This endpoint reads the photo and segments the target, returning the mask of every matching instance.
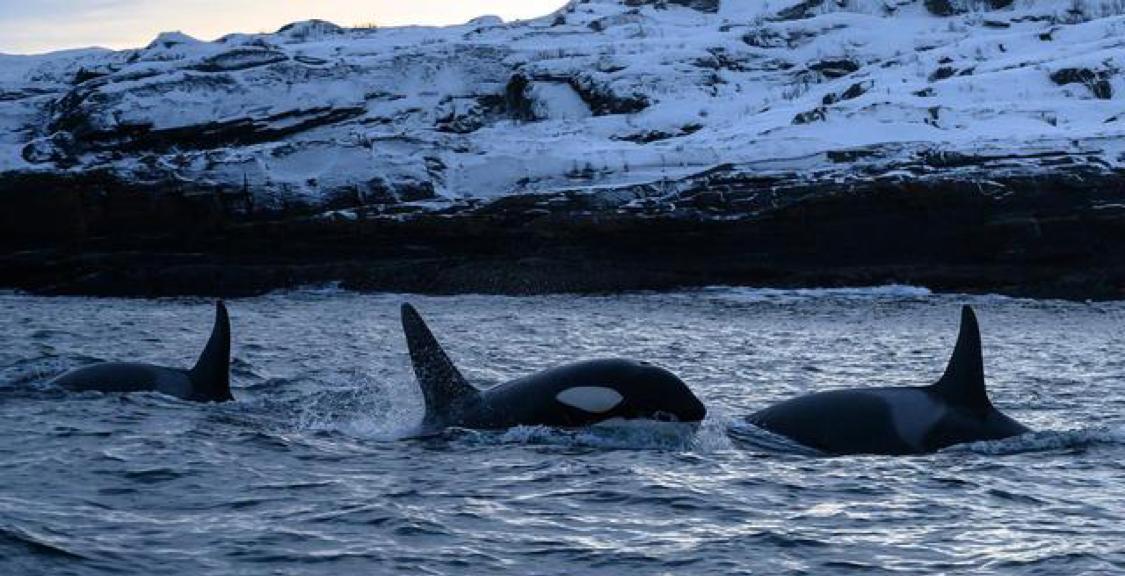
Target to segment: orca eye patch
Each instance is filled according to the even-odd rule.
[[[608,412],[621,403],[624,399],[622,395],[612,388],[593,386],[567,388],[556,395],[556,400],[565,405],[582,410],[589,413],[603,413]]]

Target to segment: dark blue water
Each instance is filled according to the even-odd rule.
[[[142,301],[0,295],[0,574],[881,574],[1107,574],[1125,571],[1125,303],[1079,303],[933,295],[912,288],[831,291],[710,290],[603,297],[412,297],[467,377],[488,385],[574,359],[618,355],[648,359],[678,372],[708,405],[711,414],[699,430],[666,424],[633,424],[574,430],[524,428],[492,433],[453,431],[437,438],[409,439],[422,413],[397,319],[401,296],[307,290],[231,302],[236,404],[196,405],[156,394],[108,395],[54,391],[44,381],[68,368],[96,360],[124,359],[190,367],[211,329],[212,303],[198,299]],[[959,304],[975,304],[981,321],[990,389],[996,406],[1040,432],[1012,440],[957,447],[925,457],[819,457],[738,423],[740,416],[795,394],[844,386],[926,384],[940,375],[956,336]]]

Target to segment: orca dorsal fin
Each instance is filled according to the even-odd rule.
[[[973,309],[966,304],[962,309],[959,337],[944,374],[930,389],[948,402],[983,413],[992,408],[985,386],[981,341],[978,323]]]
[[[230,390],[230,326],[228,312],[222,300],[216,302],[216,315],[210,338],[195,365],[187,374],[195,390],[195,395],[205,401],[224,401],[233,400]]]
[[[401,308],[402,323],[415,375],[423,393],[425,404],[425,413],[424,426],[441,425],[447,422],[468,403],[479,397],[479,391],[464,378],[446,354],[415,308],[408,303],[404,303]]]

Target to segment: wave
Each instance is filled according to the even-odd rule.
[[[933,292],[927,288],[908,285],[893,284],[880,286],[831,288],[797,288],[789,289],[718,286],[705,287],[694,292],[706,297],[743,303],[769,302],[774,303],[793,303],[824,299],[835,300],[919,299],[933,296]]]
[[[80,560],[88,560],[85,556],[70,550],[46,537],[15,526],[0,526],[0,550],[7,548],[17,548],[34,555],[63,559]]]
[[[267,298],[273,298],[278,297],[289,298],[306,296],[317,297],[325,297],[336,296],[346,294],[352,294],[356,292],[343,288],[341,282],[337,281],[329,281],[331,282],[315,283],[278,289],[270,291],[262,297]]]
[[[960,451],[991,455],[1010,455],[1028,453],[1079,450],[1101,445],[1118,445],[1125,444],[1125,425],[1106,426],[1064,431],[1039,431],[1001,440],[968,443],[947,448],[944,452],[953,452]]]
[[[249,395],[239,403],[242,410],[248,414],[268,419],[271,427],[280,427],[298,431],[339,433],[350,437],[371,440],[398,440],[407,438],[414,434],[421,417],[411,396],[399,394],[394,382],[378,382],[361,374],[341,373],[291,379],[270,379],[242,388]]]
[[[706,453],[732,449],[732,445],[726,433],[728,422],[726,418],[711,414],[702,423],[674,423],[651,420],[632,420],[614,419],[579,428],[564,428],[540,425],[527,425],[495,430],[482,430],[454,427],[448,428],[436,434],[419,435],[416,423],[410,429],[410,433],[404,437],[425,441],[458,442],[469,446],[514,445],[545,446],[602,450],[664,451]]]
[[[1077,450],[1099,445],[1116,445],[1125,444],[1125,425],[1119,425],[1066,431],[1040,431],[1000,440],[982,441],[956,445],[943,449],[940,453],[973,453],[987,455],[1009,455],[1042,452]],[[826,454],[740,420],[736,420],[729,425],[727,431],[737,447],[744,449],[771,454],[784,454],[818,457]]]
[[[434,435],[422,435],[419,428],[423,417],[420,394],[413,385],[393,378],[386,381],[376,381],[364,375],[352,373],[288,379],[271,379],[242,388],[248,395],[240,399],[238,411],[264,419],[267,427],[301,431],[335,433],[361,440],[392,441],[418,438],[490,444],[533,444],[618,449],[640,449],[713,451],[729,448],[730,443],[725,434],[725,424],[720,418],[709,418],[700,425],[669,423],[639,420],[616,420],[581,428],[559,428],[544,426],[520,426],[502,430],[483,431],[453,428]]]
[[[717,447],[726,447],[730,443],[721,440],[723,426],[710,420],[700,424],[684,423],[672,423],[642,420],[612,420],[580,428],[561,428],[546,426],[518,426],[502,430],[477,430],[461,428],[449,428],[437,436],[441,440],[460,442],[472,445],[501,445],[510,444],[615,450],[704,451],[712,450]]]
[[[726,430],[734,445],[741,449],[768,454],[775,454],[810,456],[825,456],[822,452],[803,445],[788,438],[771,432],[740,419],[736,419],[731,421]]]
[[[100,359],[94,357],[78,355],[67,356],[47,355],[21,359],[6,366],[0,367],[0,384],[8,386],[17,386],[27,384],[37,384],[44,383],[49,379],[77,367],[100,361]]]

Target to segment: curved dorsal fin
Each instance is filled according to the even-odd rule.
[[[426,411],[423,425],[440,425],[446,422],[469,401],[474,400],[479,396],[479,391],[465,380],[446,354],[417,311],[409,303],[404,303],[401,309],[402,323],[415,374],[423,393]]]
[[[230,328],[228,312],[222,300],[216,302],[216,314],[212,333],[207,344],[194,367],[187,373],[196,390],[194,394],[204,400],[215,401],[233,400],[230,390],[229,376],[230,354]]]
[[[985,411],[993,407],[987,395],[985,384],[980,334],[976,317],[971,307],[965,304],[962,309],[960,331],[956,345],[945,372],[941,379],[930,387],[932,391],[947,401],[977,411]]]

